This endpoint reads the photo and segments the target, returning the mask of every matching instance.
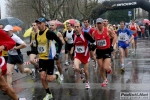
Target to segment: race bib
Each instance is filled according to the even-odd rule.
[[[72,38],[68,38],[68,41],[72,41]]]
[[[75,51],[78,53],[84,53],[85,51],[85,50],[84,46],[76,46]]]
[[[101,47],[106,46],[106,40],[98,40],[97,43],[97,45]]]
[[[121,35],[120,37],[121,38],[119,39],[124,41],[125,39],[125,35]]]
[[[34,40],[33,39],[32,43],[35,48],[36,45],[36,41]]]
[[[38,52],[41,53],[45,53],[46,51],[46,46],[38,46]]]

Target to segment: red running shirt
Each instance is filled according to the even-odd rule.
[[[6,50],[6,51],[11,49],[16,45],[15,41],[11,39],[11,37],[7,35],[4,31],[0,29],[0,46],[3,45],[7,47]],[[0,52],[0,57],[2,54],[2,52]]]
[[[78,37],[75,33],[74,35],[74,39],[75,51],[77,55],[81,55],[84,56],[82,55],[87,56],[88,52],[89,52],[88,45],[88,39],[87,41],[84,37],[84,32],[81,32],[83,33],[79,36]]]
[[[136,25],[131,25],[129,26],[130,30],[134,32],[133,35],[135,37],[139,36],[138,35],[137,33],[137,29]]]
[[[110,38],[107,33],[108,33],[107,28],[103,28],[105,29],[103,30],[102,34],[99,34],[98,30],[95,30],[94,35],[94,39],[95,37],[97,49],[105,49],[110,48]]]

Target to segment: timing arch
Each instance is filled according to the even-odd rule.
[[[97,18],[104,13],[109,10],[115,10],[128,9],[137,8],[141,8],[145,10],[149,13],[149,16],[148,16],[150,20],[150,2],[146,0],[115,0],[113,1],[105,1],[101,3],[103,4],[98,5],[93,11],[92,16],[95,20]]]

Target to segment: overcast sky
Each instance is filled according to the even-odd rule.
[[[0,0],[2,2],[0,3],[1,9],[1,18],[5,18],[6,16],[5,10],[6,12],[5,7],[5,0]]]

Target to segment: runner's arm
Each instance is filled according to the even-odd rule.
[[[117,41],[117,35],[113,32],[115,31],[109,30],[108,31],[109,36],[113,39],[112,44],[113,47]]]
[[[4,46],[4,50],[7,50],[5,51],[12,49],[16,44],[16,42],[10,37],[2,30],[0,30],[1,37],[0,38],[0,46]]]
[[[137,25],[136,24],[137,30],[137,31],[141,31],[140,27]]]
[[[89,34],[90,33],[84,32],[84,35],[85,39],[86,39],[92,43],[96,42],[95,41]]]
[[[67,41],[66,35],[67,31],[65,31],[63,37],[65,41],[66,43]]]
[[[130,37],[129,42],[129,43],[134,39],[133,32],[129,29],[127,29],[127,31]]]
[[[66,36],[66,32],[65,30],[63,37],[65,38]]]
[[[57,35],[58,36],[62,43],[63,44],[65,44],[65,42],[61,33],[59,31]]]
[[[61,52],[62,44],[62,43],[58,36],[53,32],[49,30],[48,32],[47,30],[46,36],[48,40],[55,40],[58,44],[58,49],[57,53],[60,53]]]
[[[19,46],[14,47],[15,50],[23,49],[23,48],[27,47],[27,45],[20,37],[16,36],[15,40],[17,44],[18,42]]]

